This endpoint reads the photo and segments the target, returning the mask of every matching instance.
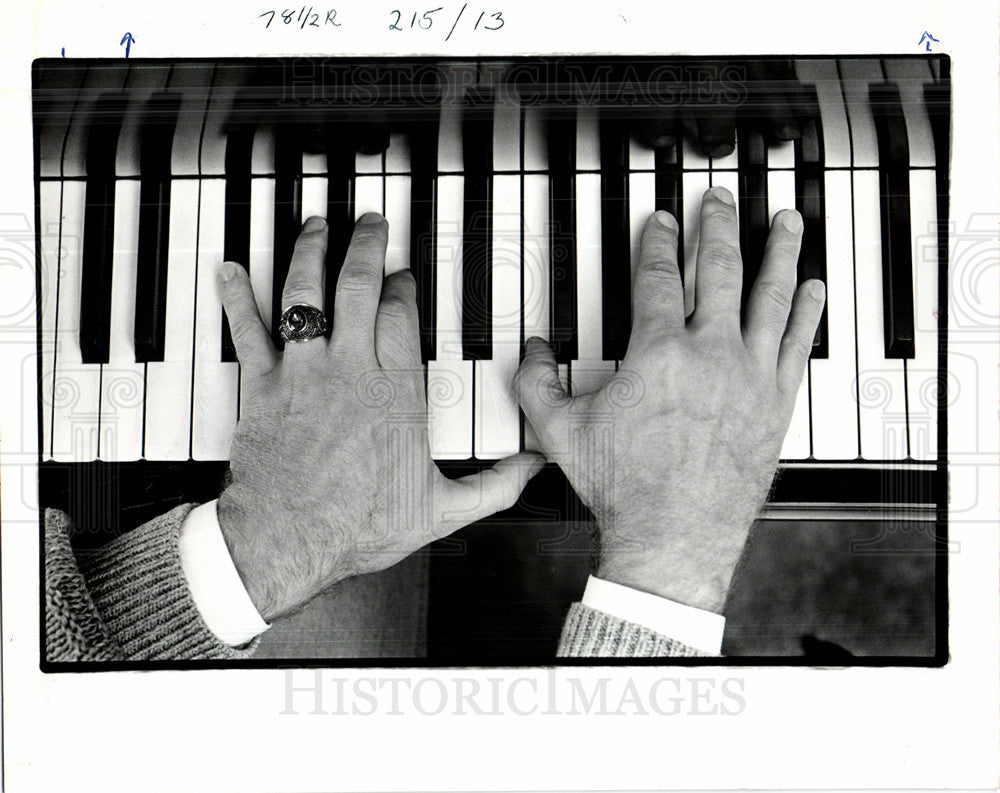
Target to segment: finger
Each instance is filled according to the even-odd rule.
[[[720,187],[713,187],[704,194],[701,208],[700,223],[700,235],[695,278],[695,308],[694,321],[699,324],[713,324],[732,330],[739,331],[742,272],[735,201],[730,191]]]
[[[786,328],[792,299],[795,291],[797,276],[797,262],[800,248],[802,229],[802,219],[798,212],[791,210],[783,210],[776,215],[767,240],[760,272],[750,294],[747,305],[747,319],[745,323],[745,337],[748,345],[759,357],[775,360],[780,342]]]
[[[454,480],[440,479],[439,491],[435,495],[435,503],[439,511],[438,536],[445,536],[464,526],[509,508],[515,504],[530,479],[544,468],[545,459],[542,455],[530,452],[522,452],[499,461],[492,468]]]
[[[376,355],[380,365],[386,369],[419,373],[422,378],[422,366],[419,343],[415,280],[408,269],[391,274],[384,279],[382,293],[377,312],[375,330],[375,341]]]
[[[536,431],[541,433],[549,422],[554,411],[564,407],[570,398],[566,392],[559,378],[555,356],[550,346],[539,337],[530,337],[526,344],[524,357],[515,375],[514,382],[515,391],[519,402],[528,420]]]
[[[633,282],[632,308],[633,312],[633,336],[643,333],[651,329],[667,327],[684,327],[685,321],[683,286],[678,266],[677,249],[679,226],[671,214],[661,209],[648,218],[643,228],[637,265]]]
[[[307,219],[296,241],[282,293],[282,309],[299,304],[306,304],[324,310],[324,282],[325,258],[327,243],[327,224],[325,218],[314,216]]]
[[[358,220],[338,279],[334,309],[333,337],[335,341],[373,348],[375,319],[381,295],[387,242],[388,224],[378,213],[367,213]]]
[[[223,262],[219,272],[219,289],[239,362],[251,374],[261,374],[271,370],[277,363],[278,355],[271,341],[268,331],[262,323],[249,278],[244,268],[232,262]]]
[[[778,360],[777,378],[779,386],[786,395],[792,396],[797,392],[807,362],[812,350],[813,342],[825,302],[825,285],[815,278],[803,283],[795,293],[787,327],[781,342]]]

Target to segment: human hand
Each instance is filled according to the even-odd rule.
[[[601,528],[600,577],[703,609],[721,613],[731,579],[753,520],[766,497],[824,303],[824,284],[813,279],[796,288],[796,265],[801,235],[801,217],[791,209],[778,214],[771,228],[760,273],[751,293],[744,322],[740,318],[742,271],[734,200],[726,189],[712,188],[702,202],[694,313],[685,321],[684,294],[677,263],[677,223],[667,212],[657,212],[645,224],[633,286],[633,325],[627,354],[617,373],[598,391],[569,398],[561,384],[551,349],[542,339],[530,339],[515,381],[519,399],[547,457],[558,462]]]
[[[337,285],[331,336],[290,343],[279,354],[260,319],[249,279],[242,267],[225,263],[220,272],[221,294],[242,368],[242,410],[231,448],[232,483],[218,501],[218,523],[252,601],[266,621],[289,612],[338,580],[387,568],[432,541],[513,504],[529,479],[545,464],[541,456],[525,452],[498,462],[492,469],[457,480],[445,478],[430,457],[423,371],[420,359],[414,277],[407,270],[383,277],[388,225],[378,214],[367,214],[358,221]],[[309,218],[297,241],[284,288],[282,306],[306,303],[322,309],[327,227],[322,218]]]

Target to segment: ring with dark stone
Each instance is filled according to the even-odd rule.
[[[308,340],[322,335],[326,332],[328,325],[326,316],[319,308],[306,304],[296,304],[285,309],[282,314],[279,329],[281,338],[286,342],[299,342]]]

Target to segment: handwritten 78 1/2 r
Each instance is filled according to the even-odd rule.
[[[470,11],[467,16],[468,3],[464,3],[453,17],[444,6],[417,11],[394,9],[389,11],[388,30],[396,31],[436,29],[446,33],[445,40],[449,40],[464,16],[472,30],[497,31],[504,27],[506,21],[501,10],[493,11],[484,10]],[[313,6],[307,7],[303,6],[298,9],[266,10],[258,15],[257,19],[266,19],[264,27],[269,30],[274,22],[274,28],[279,29],[285,26],[302,30],[309,28],[341,27],[343,22],[337,18],[337,9],[317,10]]]

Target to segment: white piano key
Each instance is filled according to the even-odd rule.
[[[251,179],[250,234],[250,278],[261,318],[266,327],[270,329],[273,291],[273,271],[275,182],[273,178],[255,177]]]
[[[140,65],[133,63],[130,68],[126,89],[129,98],[119,135],[116,156],[115,174],[119,177],[140,176],[141,135],[147,102],[154,92],[162,91],[166,87],[169,68],[163,65]]]
[[[576,138],[576,167],[578,171],[594,171],[600,169],[600,142],[598,113],[594,107],[582,104],[577,111]]]
[[[520,106],[515,97],[511,96],[509,92],[500,92],[494,105],[492,142],[493,146],[493,167],[495,171],[517,171],[521,169],[520,146]]]
[[[910,211],[911,215],[914,298],[915,354],[913,359],[906,362],[907,374],[909,446],[910,456],[918,460],[936,460],[938,455],[937,434],[937,420],[938,318],[937,195],[935,173],[929,170],[910,170]]]
[[[385,180],[383,176],[366,176],[358,175],[355,180],[355,219],[358,219],[367,212],[376,212],[383,215],[385,211],[384,202],[384,184]]]
[[[145,429],[143,455],[146,460],[178,461],[188,459],[191,446],[191,400],[198,229],[199,181],[187,179],[174,179],[171,185],[171,195],[164,351],[164,361],[147,363],[146,384]]]
[[[475,361],[475,456],[480,459],[494,459],[516,453],[520,444],[520,412],[512,387],[513,377],[519,362],[521,327],[521,256],[520,177],[516,175],[496,175],[493,182],[492,257],[492,294],[491,313],[492,335],[492,360]]]
[[[630,242],[631,260],[631,270],[634,277],[640,254],[642,231],[646,222],[655,209],[655,173],[636,173],[632,172],[629,179]]]
[[[869,91],[869,84],[883,82],[883,77],[880,64],[877,60],[844,59],[838,62],[849,121],[852,152],[852,164],[854,168],[873,168],[878,166],[878,145],[874,122],[870,104]]]
[[[629,141],[629,167],[630,171],[652,171],[655,166],[655,156],[654,149],[650,146],[646,145],[638,140],[632,134]]]
[[[550,271],[548,226],[549,189],[548,178],[545,174],[529,174],[524,177],[523,257],[522,296],[524,331],[525,340],[536,335],[548,341],[550,334]],[[530,423],[524,420],[524,445],[526,449],[537,450],[541,448],[535,432]]]
[[[602,236],[600,174],[576,174],[577,271],[577,316],[578,338],[577,359],[571,363],[570,377],[573,394],[580,394],[598,390],[610,379],[615,370],[614,361],[603,361],[602,316],[603,303],[601,238]]]
[[[195,357],[193,391],[192,444],[192,458],[199,460],[227,460],[232,436],[236,425],[239,375],[239,364],[221,361],[221,326],[222,310],[217,281],[217,273],[223,257],[224,223],[225,208],[223,180],[202,180],[201,187],[197,269],[197,308],[195,328]]]
[[[879,181],[878,172],[873,170],[853,171],[854,207],[853,211],[857,318],[859,426],[862,457],[869,460],[898,460],[906,457],[906,422],[904,368],[902,359],[886,359],[884,352],[884,342]]]
[[[94,105],[102,92],[120,92],[124,87],[127,71],[118,64],[112,65],[94,65],[89,68],[77,102],[74,107],[66,138],[62,160],[62,177],[79,177],[86,176],[86,151]]]
[[[112,267],[109,362],[102,366],[101,391],[99,457],[106,461],[133,461],[141,458],[143,435],[143,409],[145,385],[145,366],[135,361],[134,338],[140,187],[139,181],[119,179],[115,187],[114,247]]]
[[[785,460],[797,460],[809,458],[811,452],[810,441],[809,376],[807,371],[798,390],[792,417],[783,444],[780,457]],[[794,209],[796,205],[794,172],[785,170],[768,170],[768,200],[769,218],[772,222],[776,213],[783,209]]]
[[[199,154],[200,170],[201,175],[224,175],[225,169],[226,123],[230,120],[236,96],[245,78],[243,70],[236,67],[232,68],[220,67],[216,72],[207,107]]]
[[[302,172],[303,176],[311,175],[314,176],[325,176],[327,172],[327,156],[323,153],[317,153],[303,152],[302,157]]]
[[[429,430],[431,452],[434,459],[466,459],[472,457],[473,379],[473,362],[462,360],[462,316],[461,312],[462,274],[461,269],[464,183],[460,176],[439,176],[437,188],[437,257],[436,300],[437,311],[436,356],[427,365]]]
[[[312,216],[320,216],[325,218],[327,213],[327,178],[323,176],[304,176],[302,180],[301,205],[301,214],[303,221]]]
[[[525,106],[524,111],[524,171],[543,171],[548,169],[548,152],[546,128],[541,109],[535,106]]]
[[[924,99],[924,86],[933,82],[928,61],[922,60],[900,59],[887,59],[883,61],[887,78],[893,82],[899,91],[907,134],[910,162],[911,167],[933,167],[935,163],[934,141],[927,109]]]
[[[410,173],[411,150],[408,136],[402,133],[391,133],[389,147],[385,153],[385,165],[387,173]]]
[[[385,185],[385,215],[389,222],[389,227],[385,269],[386,275],[410,268],[410,194],[411,188],[409,176],[386,176]]]
[[[439,121],[438,167],[440,172],[459,172],[463,171],[462,116],[461,107],[445,99],[442,104],[440,112]]]
[[[251,175],[273,175],[275,171],[275,137],[273,127],[264,124],[255,130],[251,147]]]
[[[719,157],[709,157],[712,170],[733,170],[738,169],[738,146],[736,145],[731,153],[727,155]],[[738,144],[738,134],[734,138],[734,142]]]
[[[40,219],[39,239],[40,243],[40,275],[41,301],[39,321],[41,366],[40,399],[42,418],[42,459],[50,459],[52,454],[52,432],[53,378],[55,368],[57,296],[59,284],[62,184],[55,181],[42,181],[39,185]]]
[[[819,460],[854,459],[858,456],[857,371],[855,325],[855,293],[852,240],[853,234],[850,173],[844,171],[827,171],[825,177],[827,280],[827,322],[828,358],[810,360],[813,456]]]
[[[385,153],[369,154],[358,152],[355,158],[355,168],[357,174],[383,174],[385,171]]]
[[[702,152],[695,142],[690,134],[683,134],[681,143],[682,159],[682,166],[685,172],[695,170],[709,170],[710,164],[710,158]]]
[[[189,63],[174,63],[170,78],[169,90],[179,92],[182,96],[174,135],[171,156],[171,175],[197,175],[199,171],[199,158],[202,134],[207,115],[208,100],[215,67],[210,63],[193,62]],[[225,75],[223,79],[241,86],[247,79],[248,70],[238,66],[231,75]],[[221,71],[231,67],[219,67]]]
[[[52,458],[59,462],[85,462],[97,459],[100,399],[100,364],[83,364],[79,340],[83,233],[86,183],[78,181],[65,181],[63,187],[61,252],[58,288],[58,315],[53,393]]]
[[[816,91],[822,125],[825,164],[827,168],[849,167],[851,163],[850,135],[839,76],[836,62],[832,60],[800,60],[795,62],[796,75],[801,82],[814,84]]]
[[[700,222],[700,214],[703,197],[710,185],[710,177],[708,171],[697,171],[689,172],[685,170],[682,176],[683,206],[684,282],[685,296],[685,311],[688,316],[695,310],[696,300],[695,288]]]
[[[794,143],[791,141],[781,141],[779,142],[769,143],[767,147],[767,163],[769,169],[794,169],[795,165]]]

